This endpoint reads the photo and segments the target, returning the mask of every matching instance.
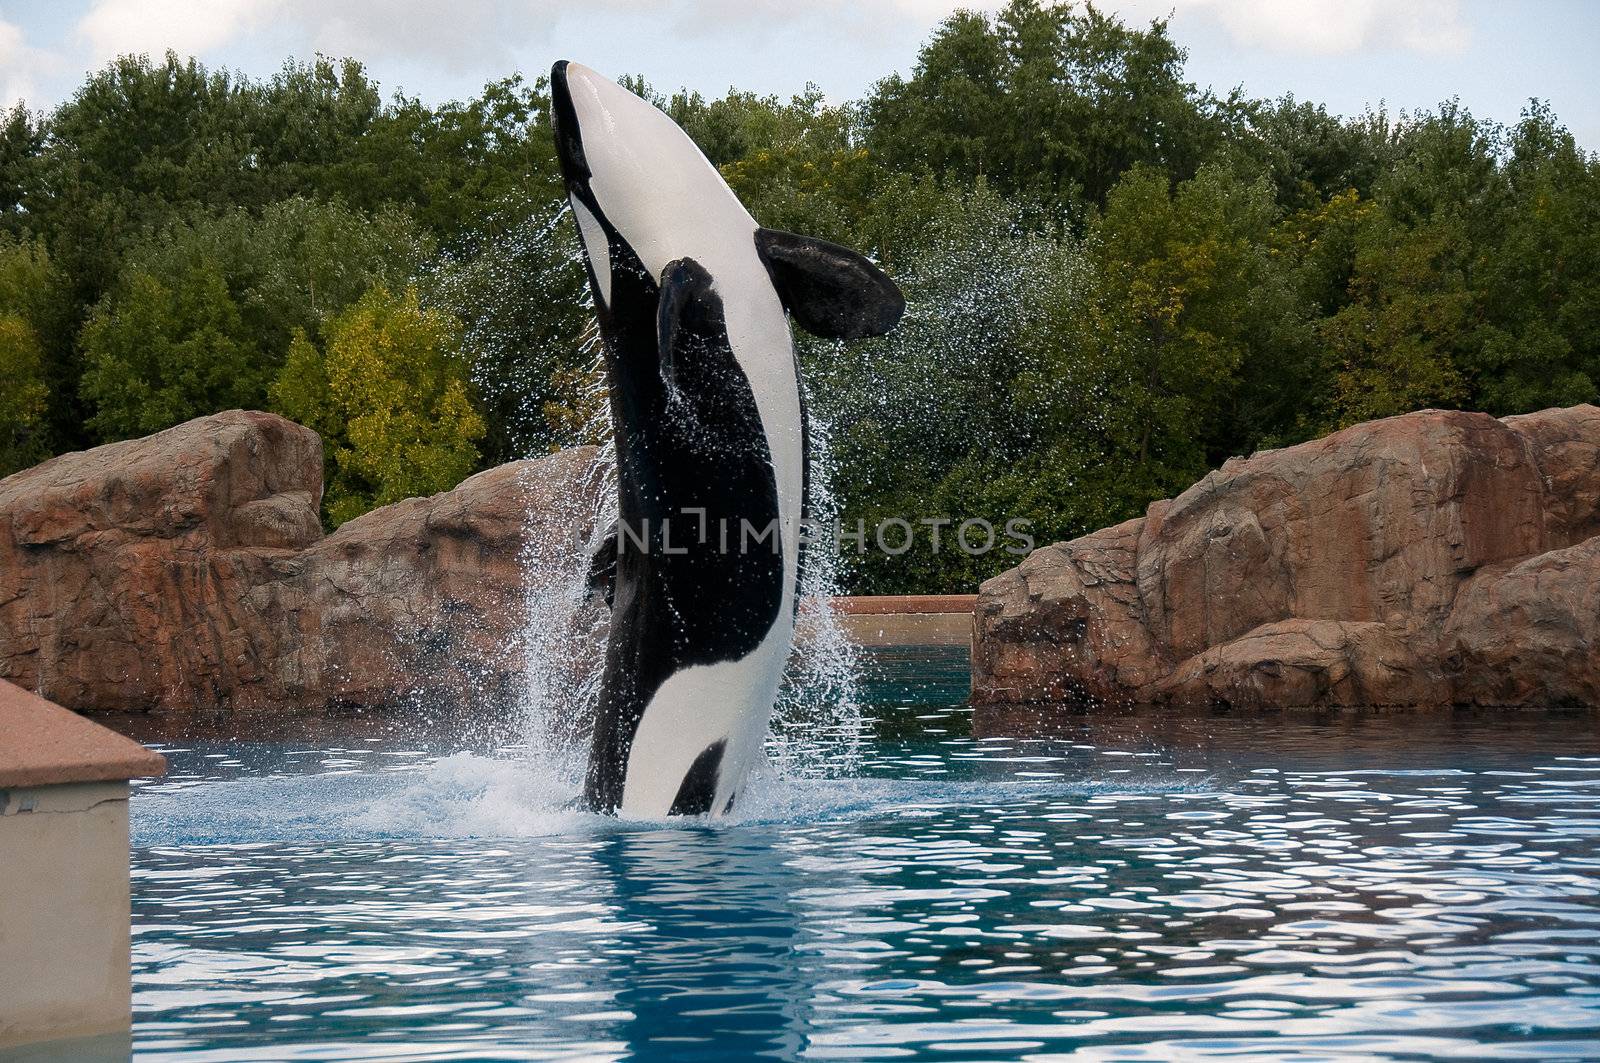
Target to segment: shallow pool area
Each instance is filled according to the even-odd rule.
[[[139,1060],[928,1059],[1591,1059],[1600,1057],[1600,739],[1592,715],[1061,720],[1032,738],[976,738],[950,660],[902,654],[870,685],[872,732],[854,778],[763,780],[731,819],[717,823],[627,823],[569,811],[563,794],[511,750],[471,751],[393,735],[318,741],[167,743],[169,778],[138,789],[133,807],[134,1056]]]

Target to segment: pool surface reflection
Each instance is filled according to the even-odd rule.
[[[710,826],[623,823],[575,814],[512,757],[453,752],[383,738],[313,743],[168,745],[172,774],[134,797],[135,1057],[142,1060],[905,1059],[1600,1059],[1600,744],[1593,717],[1250,719],[1069,723],[1038,739],[973,738],[970,716],[938,684],[880,684],[875,738],[858,779],[767,781],[731,821]]]

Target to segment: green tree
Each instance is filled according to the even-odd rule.
[[[323,436],[333,473],[324,501],[327,518],[336,526],[378,506],[451,488],[472,472],[479,457],[475,443],[485,435],[485,425],[469,396],[467,361],[461,351],[460,323],[442,311],[423,307],[414,286],[398,296],[379,285],[327,323],[325,349],[320,352],[304,334],[297,335],[272,392],[274,406],[283,414],[316,429]]]
[[[835,485],[847,516],[1025,516],[1046,539],[1118,521],[1232,455],[1420,405],[1458,405],[1502,414],[1595,399],[1600,380],[1600,166],[1537,100],[1511,129],[1479,120],[1453,99],[1428,112],[1339,118],[1311,101],[1217,98],[1190,85],[1165,21],[1133,26],[1085,4],[1013,0],[995,14],[956,13],[930,35],[909,77],[889,76],[859,103],[829,104],[814,88],[788,99],[732,90],[720,98],[641,91],[687,129],[762,224],[831,238],[871,253],[906,289],[911,306],[897,334],[851,347],[800,339],[817,423],[830,429]],[[446,486],[478,461],[498,462],[570,442],[594,425],[593,337],[583,272],[554,157],[547,83],[511,77],[443,105],[383,92],[358,61],[317,58],[254,80],[171,55],[115,59],[51,112],[0,112],[0,309],[6,462],[14,463],[266,397],[325,431],[339,519],[400,493]],[[964,589],[1011,559],[917,552],[850,562],[861,590]],[[337,366],[355,365],[408,397],[388,415]],[[401,372],[419,349],[448,369]]]
[[[1444,218],[1408,232],[1380,214],[1366,225],[1355,258],[1349,304],[1317,324],[1334,370],[1334,387],[1328,398],[1332,428],[1431,406],[1455,407],[1467,398],[1467,386],[1458,364],[1461,350],[1468,344],[1475,322],[1474,299],[1460,267],[1470,248],[1459,224]]]
[[[253,149],[252,170],[261,183],[251,198],[256,202],[232,200],[230,206],[254,206],[294,196],[335,197],[373,210],[392,199],[379,193],[381,168],[366,149],[387,112],[378,83],[371,80],[361,62],[348,58],[338,61],[320,55],[310,62],[287,61],[272,78],[244,83],[245,124]]]
[[[817,425],[830,434],[832,485],[847,525],[862,519],[870,529],[886,518],[1004,518],[1034,515],[1014,509],[1015,493],[986,487],[1037,445],[1038,409],[1014,402],[1014,381],[1034,367],[1039,345],[1029,341],[1049,306],[1082,304],[1088,275],[1078,245],[1069,238],[1041,235],[1022,225],[1017,208],[981,181],[971,192],[927,182],[916,185],[879,219],[884,243],[894,247],[895,276],[909,302],[903,323],[890,336],[847,347],[803,337],[801,359]],[[845,554],[854,586],[875,593],[954,589],[1006,566],[1005,554],[973,559],[948,545],[934,555],[926,531],[918,548],[894,558],[875,551]]]
[[[32,368],[17,371],[29,380],[36,378],[43,385],[45,406],[38,423],[29,423],[30,452],[42,457],[58,451],[77,436],[81,414],[75,397],[79,371],[73,344],[71,305],[65,282],[41,239],[12,239],[0,233],[0,317],[15,318],[31,337],[24,343],[13,334],[14,351],[28,350],[26,357],[16,354]]]
[[[44,135],[42,123],[24,104],[18,103],[0,114],[0,231],[22,229],[26,220],[19,211],[30,174],[43,147]]]
[[[297,196],[272,203],[257,213],[237,209],[217,213],[183,212],[128,250],[123,267],[129,274],[145,274],[164,280],[183,274],[196,261],[212,262],[225,278],[229,294],[238,306],[242,335],[258,343],[274,374],[296,330],[318,336],[325,318],[351,304],[376,283],[399,289],[419,277],[435,255],[434,243],[406,211],[389,205],[370,215],[347,207],[340,201],[319,201]]]
[[[999,190],[1049,211],[1071,210],[1077,200],[1100,204],[1122,173],[1137,162],[1158,167],[1181,178],[1191,175],[1225,135],[1229,122],[1218,103],[1200,94],[1183,77],[1184,51],[1169,37],[1163,20],[1135,30],[1090,5],[1013,0],[994,17],[963,11],[948,18],[921,51],[911,78],[885,78],[865,103],[866,144],[886,167],[909,171],[925,166],[944,176],[985,177]]]
[[[1328,307],[1318,328],[1333,375],[1325,398],[1325,428],[1431,406],[1478,408],[1500,415],[1593,400],[1600,375],[1593,290],[1600,279],[1600,213],[1594,202],[1600,172],[1543,105],[1533,104],[1513,131],[1480,121],[1452,100],[1435,112],[1413,116],[1395,133],[1396,161],[1382,173],[1350,234],[1348,277],[1341,305]]]
[[[270,205],[257,216],[241,210],[179,217],[127,251],[123,276],[96,308],[80,339],[86,363],[81,392],[93,411],[88,425],[102,441],[155,431],[190,418],[228,408],[261,405],[297,331],[319,337],[325,318],[357,300],[372,284],[403,285],[417,275],[432,248],[405,214],[389,208],[370,218],[340,205],[293,198]]]
[[[1242,108],[1243,129],[1231,135],[1221,155],[1231,162],[1236,173],[1246,181],[1265,176],[1273,188],[1277,202],[1287,210],[1308,210],[1351,189],[1366,197],[1397,155],[1393,127],[1384,111],[1371,111],[1353,120],[1330,114],[1324,106],[1297,100],[1291,94],[1276,101],[1249,104]]]
[[[385,204],[405,204],[444,247],[451,247],[459,234],[471,238],[485,207],[518,195],[543,201],[563,195],[551,130],[548,85],[543,76],[530,85],[517,75],[487,84],[476,98],[429,107],[416,98],[396,96],[355,136],[335,144],[327,165],[306,178],[321,195],[335,195],[360,208],[372,212]]]
[[[45,420],[48,389],[45,380],[43,352],[37,336],[28,322],[18,315],[0,313],[0,478],[43,460],[49,453],[45,431]]]
[[[66,274],[81,317],[115,282],[122,252],[144,227],[160,223],[172,210],[199,204],[218,210],[233,205],[261,206],[266,200],[253,159],[248,85],[227,73],[209,71],[196,61],[169,53],[160,61],[126,55],[94,74],[43,122],[41,149],[23,170],[18,198],[33,232],[46,238],[58,266]]]
[[[1480,255],[1474,272],[1484,321],[1477,348],[1464,360],[1475,384],[1474,405],[1499,414],[1526,412],[1548,406],[1597,401],[1600,396],[1600,158],[1584,153],[1543,103],[1534,102],[1510,135],[1503,167],[1505,206],[1493,228],[1492,246]]]
[[[932,494],[946,510],[1026,518],[1040,542],[1067,538],[1138,515],[1150,501],[1180,491],[1244,440],[1262,437],[1284,412],[1271,405],[1287,368],[1305,353],[1308,333],[1292,272],[1272,245],[1276,211],[1266,182],[1240,182],[1226,167],[1212,166],[1174,188],[1161,172],[1135,166],[1111,192],[1105,211],[1090,224],[1075,284],[1042,285],[1014,341],[1020,346],[1005,402],[1024,431],[1009,451],[976,446],[940,479]],[[950,568],[967,586],[1016,560],[1003,554]]]
[[[1230,440],[1259,410],[1241,417],[1241,406],[1252,397],[1240,387],[1254,358],[1275,356],[1293,343],[1294,297],[1292,285],[1274,261],[1268,243],[1276,212],[1266,182],[1242,183],[1222,167],[1208,167],[1173,190],[1164,173],[1135,167],[1111,193],[1104,213],[1091,224],[1089,240],[1095,264],[1094,300],[1084,313],[1071,306],[1051,315],[1051,327],[1041,334],[1046,368],[1041,376],[1024,382],[1021,399],[1049,405],[1053,412],[1052,438],[1070,452],[1092,454],[1114,471],[1117,483],[1106,487],[1121,500],[1114,508],[1129,516],[1151,500],[1183,488],[1228,451]]]
[[[260,408],[271,369],[259,346],[246,337],[238,305],[230,294],[223,273],[213,262],[201,260],[166,282],[146,273],[133,274],[116,302],[98,308],[84,328],[82,342],[86,365],[80,389],[94,411],[88,426],[100,440],[117,440],[151,433],[190,419],[229,408]]]

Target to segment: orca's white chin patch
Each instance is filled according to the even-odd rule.
[[[577,223],[585,252],[592,266],[598,297],[608,307],[611,301],[611,268],[608,239],[602,226],[583,202],[575,197],[570,200]]]

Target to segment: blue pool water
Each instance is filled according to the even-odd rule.
[[[450,751],[448,743],[385,736],[261,744],[169,743],[171,775],[133,798],[134,1049],[137,1060],[410,1060],[1591,1059],[1600,1058],[1600,739],[1594,716],[1291,718],[992,720],[960,708],[960,661],[911,654],[874,684],[874,736],[856,779],[766,781],[732,820],[714,825],[623,823],[564,810],[564,795],[513,755]],[[997,726],[1036,737],[983,738]]]

